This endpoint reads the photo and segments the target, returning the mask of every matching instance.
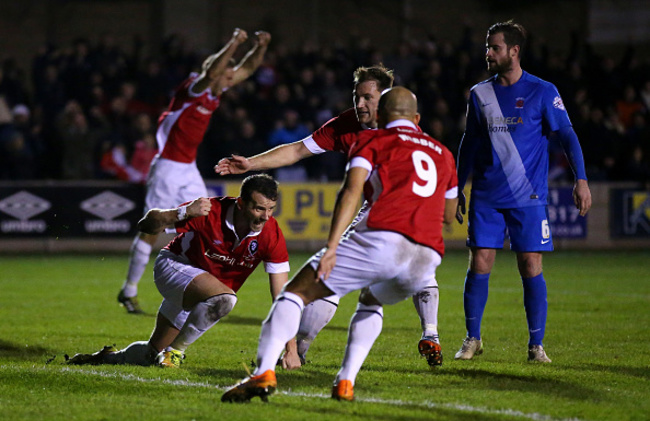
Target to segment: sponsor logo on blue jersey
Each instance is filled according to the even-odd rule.
[[[487,117],[488,132],[509,132],[511,133],[515,131],[518,125],[523,125],[523,118],[518,116],[514,117],[504,117],[498,116],[496,117]]]

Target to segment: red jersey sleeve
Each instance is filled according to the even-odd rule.
[[[358,121],[356,115],[354,108],[347,110],[338,116],[331,119],[313,133],[312,137],[315,143],[323,149],[330,151],[336,151],[348,154],[354,137],[346,136],[348,134],[354,134],[365,130]]]
[[[206,220],[207,222],[207,217],[196,217],[194,218],[186,219],[181,221],[177,221],[174,225],[175,227],[176,233],[182,233],[202,229],[205,225]],[[193,201],[188,201],[179,205],[179,207],[188,205]],[[214,205],[214,198],[210,198]]]
[[[447,186],[447,191],[459,186],[458,185],[458,180],[455,162],[455,159],[452,152],[447,148],[441,145],[446,153],[445,152],[445,156],[448,166],[448,170],[450,174],[451,172],[451,177],[449,178],[449,182]]]
[[[355,138],[349,141],[353,144],[352,145],[347,159],[350,160],[354,157],[359,156],[365,158],[373,165],[376,160],[376,150],[370,147],[370,145],[380,132],[376,130],[368,130],[352,135],[345,135],[348,136],[352,136]]]
[[[284,263],[289,261],[289,257],[286,244],[286,241],[280,228],[276,220],[273,218],[266,223],[262,234],[264,235],[262,243],[265,245],[265,252],[262,257],[262,260],[266,263]]]

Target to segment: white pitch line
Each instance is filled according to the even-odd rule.
[[[457,410],[463,412],[499,415],[514,416],[529,419],[535,421],[585,421],[578,418],[554,418],[550,416],[536,413],[526,413],[512,409],[491,409],[463,404],[437,403],[428,401],[420,402],[387,399],[355,397],[355,402],[373,403],[397,406],[410,406],[431,409],[440,408]],[[232,386],[223,386],[202,382],[195,382],[184,380],[176,380],[160,378],[144,378],[131,374],[103,372],[92,369],[75,369],[68,367],[61,367],[60,372],[73,374],[78,373],[106,378],[118,379],[143,383],[161,383],[176,386],[226,390]],[[331,395],[277,390],[276,393],[288,396],[298,397],[330,399]],[[50,371],[46,367],[26,369],[25,368],[2,365],[0,370],[12,370],[21,372],[32,371]]]

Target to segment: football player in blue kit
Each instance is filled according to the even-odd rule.
[[[485,54],[488,71],[494,76],[472,87],[468,103],[465,132],[458,153],[458,170],[459,192],[462,192],[468,177],[472,173],[471,200],[469,208],[467,245],[470,249],[470,262],[465,281],[464,302],[467,336],[454,358],[464,361],[482,353],[481,322],[488,295],[488,281],[494,262],[497,250],[503,247],[506,229],[509,235],[511,249],[516,252],[517,262],[523,285],[525,311],[529,330],[528,361],[551,363],[542,346],[545,331],[547,308],[547,290],[542,271],[542,252],[553,251],[553,244],[548,220],[547,205],[549,156],[548,144],[550,137],[557,137],[564,149],[575,177],[573,199],[583,217],[591,207],[591,194],[588,186],[581,147],[559,93],[554,85],[522,70],[520,63],[521,52],[526,40],[526,30],[519,24],[509,21],[494,24],[488,29]],[[461,193],[456,217],[461,222],[465,211],[465,200]]]

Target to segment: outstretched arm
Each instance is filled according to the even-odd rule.
[[[235,52],[240,45],[247,40],[248,36],[246,31],[236,27],[229,42],[218,52],[206,58],[203,63],[202,72],[192,87],[192,92],[198,94],[202,92],[210,86],[222,76]]]
[[[258,171],[272,169],[291,165],[302,159],[312,156],[313,154],[304,144],[302,139],[301,141],[280,145],[268,151],[249,158],[237,155],[226,158],[222,158],[214,168],[215,173],[222,175],[235,174],[241,174],[250,171]]]
[[[250,77],[261,64],[265,53],[271,40],[271,36],[268,32],[262,31],[257,31],[255,34],[256,39],[254,45],[234,68],[233,85],[240,83]]]
[[[191,202],[187,205],[180,206],[177,208],[163,210],[161,209],[150,209],[147,213],[138,223],[138,230],[147,234],[156,235],[162,233],[165,228],[169,228],[179,221],[200,216],[206,216],[210,211],[212,205],[210,199],[201,197]]]

